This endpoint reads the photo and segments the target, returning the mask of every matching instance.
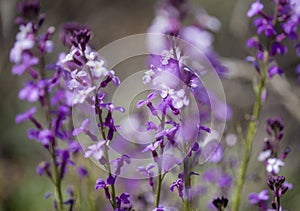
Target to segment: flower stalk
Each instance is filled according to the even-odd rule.
[[[258,122],[260,111],[262,107],[262,95],[263,91],[265,88],[266,79],[267,65],[268,59],[266,59],[266,61],[264,65],[263,66],[260,77],[259,76],[260,81],[256,95],[251,118],[248,125],[248,130],[245,142],[244,154],[240,170],[234,195],[233,204],[233,211],[238,211],[239,209],[240,204],[241,200],[241,196],[245,181],[249,162],[251,154],[253,140],[257,130]]]

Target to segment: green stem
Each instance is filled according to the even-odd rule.
[[[245,149],[243,158],[240,170],[239,178],[238,179],[234,197],[233,204],[233,211],[238,211],[241,199],[242,192],[245,181],[248,166],[250,158],[253,139],[257,129],[257,122],[262,105],[262,98],[261,100],[262,93],[265,87],[266,77],[266,69],[267,65],[265,64],[263,69],[261,73],[260,82],[257,93],[256,92],[256,97],[251,118],[248,126],[248,130],[245,143]]]
[[[189,211],[191,210],[191,206],[190,191],[189,193],[191,186],[190,169],[189,161],[189,157],[186,157],[184,160],[184,185],[186,198],[184,204],[184,211]]]
[[[161,174],[159,174],[158,179],[158,184],[156,194],[156,198],[155,205],[158,209],[159,206],[160,198],[161,189],[162,185],[162,178]]]
[[[165,174],[165,172],[162,176],[162,170],[159,166],[158,164],[158,170],[159,172],[157,188],[156,192],[156,196],[155,205],[157,209],[159,206],[160,199],[161,193],[162,182],[164,178]],[[162,114],[161,121],[161,129],[164,130],[165,126],[165,122],[166,118],[165,114]],[[163,155],[164,149],[162,146],[160,154]],[[159,160],[158,162],[160,162]]]
[[[51,153],[52,159],[54,163],[54,168],[55,185],[55,195],[57,199],[58,205],[58,210],[60,211],[64,210],[63,204],[63,200],[61,188],[61,179],[60,177],[58,168],[56,160],[57,160],[55,151],[54,147],[52,147],[52,151]]]
[[[58,167],[57,164],[57,158],[54,144],[52,144],[51,149],[49,149],[53,163],[54,176],[54,180],[53,182],[55,186],[55,194],[58,205],[57,209],[60,211],[64,210],[62,193],[61,188],[61,180]],[[49,129],[52,130],[52,118],[50,112],[51,108],[49,92],[45,89],[44,108],[45,115],[47,124]],[[44,55],[40,55],[40,74],[42,79],[46,79],[45,64],[45,60]],[[54,141],[55,145],[56,143],[56,138]]]

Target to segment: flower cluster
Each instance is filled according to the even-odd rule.
[[[215,32],[219,30],[221,24],[218,19],[207,14],[205,10],[199,8],[196,10],[189,7],[187,0],[163,0],[158,3],[156,11],[156,16],[148,30],[148,33],[156,33],[170,35],[191,44],[194,47],[188,52],[189,56],[197,60],[196,57],[199,57],[199,53],[204,54],[220,76],[224,76],[227,71],[220,61],[212,46],[214,38],[211,32]],[[162,63],[166,63],[172,56],[172,54],[179,53],[175,51],[168,52],[162,50],[168,50],[169,40],[163,39],[149,38],[149,45],[150,51],[160,52],[160,54],[165,56]]]
[[[248,40],[247,47],[255,50],[255,56],[251,57],[248,57],[248,60],[253,63],[258,72],[262,71],[259,63],[264,63],[268,64],[268,75],[270,79],[275,75],[282,75],[283,71],[278,65],[275,59],[275,55],[284,55],[287,53],[288,49],[284,42],[286,40],[291,40],[296,42],[295,48],[298,56],[299,56],[299,43],[297,31],[298,28],[300,15],[299,10],[300,5],[298,1],[291,0],[289,1],[284,0],[272,1],[274,5],[274,10],[272,14],[267,14],[264,10],[264,4],[259,1],[261,0],[256,0],[251,6],[247,14],[249,18],[255,16],[253,23],[257,30],[257,34]],[[266,43],[263,42],[262,35],[266,38]]]
[[[238,211],[251,153],[251,148],[258,125],[260,111],[265,99],[265,83],[276,74],[282,75],[283,71],[276,62],[276,55],[286,55],[287,50],[284,40],[296,41],[296,52],[300,54],[297,30],[300,19],[300,4],[294,0],[273,0],[274,11],[270,14],[265,13],[264,5],[258,0],[253,3],[247,14],[250,18],[255,16],[254,23],[257,30],[256,35],[247,41],[247,47],[254,50],[253,56],[247,58],[257,70],[258,85],[255,89],[256,96],[246,136],[230,134],[222,138],[224,125],[231,117],[230,109],[213,91],[207,90],[203,78],[214,69],[219,77],[226,76],[226,69],[221,63],[213,48],[213,33],[220,28],[220,22],[202,10],[191,9],[186,0],[161,0],[156,9],[156,16],[148,30],[150,34],[147,38],[150,55],[147,61],[147,70],[141,80],[151,91],[136,103],[137,121],[132,123],[145,128],[148,139],[142,143],[130,145],[123,137],[117,135],[117,130],[123,130],[126,124],[117,125],[116,114],[123,113],[125,109],[114,104],[110,99],[109,88],[120,86],[120,80],[97,51],[90,46],[92,32],[88,26],[73,22],[63,24],[60,36],[68,52],[60,54],[57,61],[53,64],[46,62],[46,56],[54,50],[52,38],[56,28],[50,27],[41,33],[45,15],[40,13],[39,1],[32,0],[18,5],[20,15],[16,20],[19,30],[16,36],[16,41],[10,53],[10,60],[13,64],[12,73],[19,76],[27,75],[27,80],[18,95],[20,100],[25,100],[36,105],[16,116],[16,123],[30,121],[34,127],[28,130],[28,138],[38,141],[49,154],[51,161],[42,161],[36,168],[37,173],[50,179],[55,188],[55,194],[49,193],[45,197],[53,196],[54,209],[59,210],[75,210],[76,194],[71,186],[64,195],[62,188],[69,166],[76,166],[73,156],[82,149],[75,137],[81,140],[85,158],[90,158],[106,170],[105,176],[96,180],[95,192],[101,189],[110,209],[119,211],[134,210],[141,204],[142,209],[159,211],[168,210],[179,210],[175,207],[182,207],[188,211],[197,207],[201,198],[215,198],[206,203],[208,209],[222,211],[231,206],[233,211]],[[282,210],[281,197],[292,187],[283,176],[279,176],[281,169],[285,164],[290,148],[280,149],[284,133],[284,125],[280,117],[267,119],[265,130],[267,134],[257,160],[264,164],[267,180],[266,184],[270,190],[264,189],[257,193],[250,193],[248,198],[251,205],[255,205],[262,211]],[[235,148],[238,138],[245,139],[243,143],[245,149],[240,168],[240,175],[235,182],[233,175],[238,164],[237,159],[230,150]],[[146,180],[135,181],[124,180],[126,184],[122,184],[121,173],[134,171]],[[135,155],[149,158],[150,163],[140,165],[135,169],[131,168]],[[77,166],[78,179],[91,175],[83,166]],[[236,190],[232,204],[228,203],[231,195],[231,189],[235,184]],[[37,103],[42,110],[45,118],[38,118]],[[176,195],[178,200],[167,201],[169,195]],[[119,154],[113,154],[114,148],[121,149]],[[136,192],[128,193],[136,187]],[[205,162],[206,166],[198,166]],[[137,141],[145,138],[140,136]],[[79,109],[80,115],[75,115]],[[133,155],[127,155],[134,151]]]
[[[106,197],[111,204],[113,209],[121,209],[121,206],[130,204],[128,193],[124,193],[117,198],[114,185],[118,175],[119,175],[124,164],[129,164],[130,160],[128,156],[124,155],[114,160],[109,160],[108,152],[109,148],[109,144],[113,139],[117,127],[114,122],[113,114],[115,111],[124,113],[124,109],[106,101],[106,97],[105,88],[111,83],[118,87],[120,82],[114,71],[107,68],[105,62],[100,57],[98,53],[89,46],[91,33],[88,27],[74,23],[67,23],[63,28],[62,39],[66,46],[70,48],[70,53],[61,56],[57,65],[65,73],[67,86],[73,95],[70,99],[75,109],[77,105],[84,104],[86,110],[96,114],[98,119],[96,124],[101,132],[101,138],[97,137],[89,126],[91,123],[89,119],[85,119],[79,128],[74,128],[73,135],[77,136],[82,133],[86,135],[92,141],[92,145],[88,146],[85,152],[85,157],[92,157],[107,169],[108,175],[106,184],[103,179],[98,179],[96,183],[95,189],[104,188]],[[111,170],[114,166],[114,172]]]
[[[226,71],[225,67],[221,65],[216,56],[211,45],[213,39],[211,34],[208,30],[216,31],[219,27],[219,21],[202,11],[197,12],[194,14],[190,12],[186,1],[163,1],[158,4],[156,17],[147,31],[151,33],[159,33],[163,35],[159,38],[150,34],[148,39],[149,49],[151,55],[148,60],[149,68],[145,73],[143,79],[144,84],[150,85],[153,89],[145,100],[140,100],[137,104],[137,109],[146,106],[149,110],[153,120],[147,122],[148,130],[154,132],[154,141],[144,148],[143,152],[150,152],[157,166],[158,172],[157,183],[153,182],[153,173],[154,163],[147,167],[139,167],[138,171],[149,176],[149,183],[152,189],[156,191],[156,209],[163,209],[163,204],[160,204],[160,199],[161,183],[171,168],[179,164],[180,168],[179,177],[170,187],[171,193],[177,187],[179,197],[190,207],[192,198],[197,198],[196,190],[191,186],[191,175],[199,175],[191,170],[199,163],[201,157],[208,159],[216,150],[221,153],[218,143],[208,143],[211,141],[204,142],[206,135],[212,131],[206,125],[212,120],[210,115],[212,111],[211,100],[218,102],[217,108],[226,112],[215,115],[216,121],[224,122],[230,118],[229,108],[212,94],[214,93],[208,93],[200,79],[200,73],[205,75],[205,71],[200,70],[196,70],[186,65],[186,60],[193,59],[203,53],[213,65],[219,75],[223,76]],[[187,25],[184,24],[187,19],[190,13],[194,19],[194,23]],[[180,42],[187,42],[196,49],[188,48],[190,49],[183,48]],[[220,159],[218,155],[214,159]]]
[[[74,141],[72,134],[73,127],[69,127],[72,103],[68,100],[70,93],[64,88],[63,71],[54,65],[46,65],[45,56],[53,51],[54,45],[51,39],[55,31],[55,27],[50,27],[44,32],[39,32],[45,19],[45,14],[39,14],[40,8],[38,1],[21,2],[18,6],[20,16],[15,20],[20,29],[16,37],[16,41],[10,53],[10,59],[14,64],[11,73],[21,76],[26,74],[27,80],[18,95],[21,100],[25,100],[31,103],[39,103],[44,111],[45,119],[37,119],[35,116],[36,110],[35,106],[21,114],[17,115],[16,122],[20,123],[28,119],[35,127],[28,130],[28,138],[33,139],[42,144],[51,156],[51,161],[42,161],[37,167],[37,172],[40,176],[44,175],[50,179],[56,188],[56,199],[54,199],[54,205],[59,210],[63,209],[64,204],[68,204],[72,210],[74,200],[72,196],[69,200],[64,201],[62,195],[61,184],[66,172],[68,165],[75,165],[71,159],[71,153],[77,153],[80,149],[78,143]]]
[[[264,162],[266,167],[266,171],[268,175],[268,179],[267,183],[269,187],[272,191],[274,197],[275,197],[271,204],[272,208],[275,210],[281,209],[280,202],[280,198],[287,190],[292,188],[292,185],[285,181],[285,177],[281,176],[277,176],[280,172],[280,168],[285,165],[284,161],[289,153],[291,148],[287,147],[280,155],[280,151],[279,144],[283,137],[283,132],[284,126],[281,118],[277,117],[267,119],[265,130],[269,137],[264,139],[264,144],[263,148],[258,157],[259,162]],[[249,193],[249,200],[250,204],[254,205],[258,205],[261,210],[268,210],[268,203],[269,197],[268,190],[263,190],[259,193]]]

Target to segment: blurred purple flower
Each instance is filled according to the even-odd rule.
[[[261,2],[258,0],[256,0],[253,4],[252,2],[251,8],[248,10],[247,15],[249,18],[250,18],[262,11],[264,7],[263,3],[262,5]]]

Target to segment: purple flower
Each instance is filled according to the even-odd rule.
[[[259,41],[256,37],[253,37],[247,40],[247,44],[246,44],[248,48],[254,48],[252,49],[262,50],[262,47]]]
[[[81,166],[80,166],[78,167],[77,168],[77,174],[82,178],[87,176],[88,175],[88,171],[86,170],[87,169]]]
[[[270,54],[272,56],[276,55],[277,54],[283,55],[286,54],[288,49],[287,48],[287,47],[278,42],[274,42],[271,47]]]
[[[150,144],[144,149],[143,148],[142,152],[152,151],[150,152],[156,151],[156,150],[162,142],[162,139],[160,139],[156,141],[155,142]]]
[[[252,3],[251,8],[248,10],[247,15],[249,18],[254,16],[255,15],[259,13],[263,10],[264,6],[259,0],[256,0],[256,2]]]
[[[34,57],[28,53],[24,53],[22,56],[22,62],[19,64],[14,65],[13,70],[12,68],[12,73],[18,75],[22,75],[24,71],[28,70],[32,75],[35,79],[37,76],[37,74],[31,67],[37,64],[38,64],[39,61],[38,58]]]
[[[282,119],[279,117],[272,117],[274,118],[269,118],[267,119],[267,123],[265,129],[269,136],[273,136],[274,135],[276,139],[276,141],[280,141],[281,140],[283,136],[283,132],[284,126]]]
[[[283,176],[270,176],[268,179],[267,183],[268,187],[272,190],[274,196],[276,196],[281,197],[284,193],[285,195],[286,191],[292,188],[289,183],[285,183],[285,177]]]
[[[250,193],[248,197],[249,203],[252,205],[263,203],[266,201],[268,201],[269,197],[269,195],[268,190],[262,190],[261,192],[257,193]]]
[[[271,78],[275,75],[277,74],[281,76],[283,74],[283,70],[276,65],[271,65],[273,66],[269,67],[268,72],[268,77]]]
[[[95,188],[96,192],[99,188],[106,188],[107,186],[107,185],[103,179],[98,179],[96,182]]]
[[[35,43],[34,42],[34,36],[32,33],[32,27],[33,27],[32,23],[27,23],[27,24],[19,26],[19,32],[16,37],[16,41],[13,48],[11,49],[10,54],[10,61],[14,62],[15,63],[20,63],[22,59],[22,55],[25,50],[29,50],[33,48]]]
[[[100,188],[103,189],[104,189],[106,198],[110,200],[111,198],[110,191],[109,193],[109,188],[110,184],[106,183],[104,180],[100,179],[99,178],[96,182],[95,189],[96,191],[100,189]]]
[[[30,102],[35,102],[39,100],[40,95],[40,91],[39,87],[35,86],[37,85],[32,83],[27,83],[29,84],[26,84],[22,90],[20,90],[19,95],[18,95],[21,100],[25,100],[25,99],[29,101]]]
[[[36,111],[36,107],[33,107],[31,108],[25,112],[21,114],[19,114],[17,115],[15,120],[17,124],[18,124],[28,119],[31,119],[33,115],[34,115]]]
[[[126,204],[130,204],[131,203],[130,200],[130,194],[128,193],[122,193],[119,198],[121,203]]]
[[[223,174],[222,176],[221,174],[217,182],[217,185],[222,188],[229,188],[232,184],[233,180],[232,177],[227,174]]]
[[[30,0],[28,1],[20,2],[18,5],[18,10],[21,16],[22,16],[28,19],[33,19],[37,17],[39,13],[40,9],[39,1],[37,0]]]
[[[54,141],[55,139],[52,131],[48,129],[44,129],[46,130],[41,130],[38,135],[37,140],[39,142],[45,146],[47,148],[48,148],[50,144],[54,144]]]
[[[182,199],[183,195],[184,183],[183,179],[180,178],[178,179],[174,182],[173,183],[170,187],[170,191],[173,192],[174,192],[174,188],[176,187],[177,188],[179,197],[181,197]]]
[[[110,162],[114,165],[115,169],[115,175],[119,175],[121,171],[121,169],[124,165],[124,163],[130,164],[130,160],[129,156],[125,155],[120,156],[122,157],[116,159]]]
[[[146,104],[150,110],[153,115],[156,116],[158,114],[156,109],[154,107],[151,101],[152,100],[155,98],[156,98],[156,93],[154,92],[152,92],[148,95],[147,100],[140,100],[137,104],[137,108],[140,108],[141,106]]]
[[[257,18],[254,20],[254,24],[257,28],[257,34],[259,34],[259,35],[263,32],[264,32],[266,37],[270,38],[275,35],[276,35],[276,32],[273,25],[272,21],[268,19],[263,18],[259,17],[261,18]]]
[[[37,173],[41,176],[43,175],[47,175],[50,179],[52,176],[50,170],[50,164],[48,162],[44,161],[42,161],[36,168]]]
[[[154,171],[150,170],[152,169],[156,166],[152,163],[151,163],[149,164],[148,164],[146,168],[142,166],[141,166],[137,168],[137,172],[142,173],[143,173],[144,176],[148,176],[149,178],[149,184],[152,188],[154,184],[153,180],[154,176]]]
[[[80,127],[81,128],[77,128],[73,130],[73,136],[77,136],[82,133],[86,133],[87,131],[87,129],[86,128],[89,122],[89,119],[85,119],[82,123]]]

